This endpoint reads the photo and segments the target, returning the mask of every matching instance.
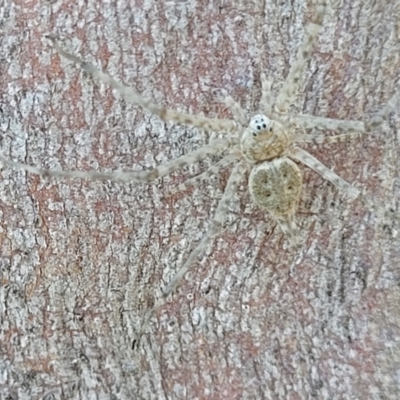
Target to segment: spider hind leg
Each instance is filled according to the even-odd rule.
[[[238,163],[234,168],[230,176],[224,193],[218,205],[211,225],[203,238],[197,246],[193,250],[183,265],[178,271],[167,286],[165,288],[163,292],[164,298],[165,298],[175,290],[180,281],[189,270],[197,259],[203,252],[221,230],[225,222],[229,205],[234,197],[234,194],[237,192],[238,186],[243,175],[247,169],[245,163]]]

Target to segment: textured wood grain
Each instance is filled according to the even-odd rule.
[[[226,228],[166,305],[159,310],[146,328],[141,327],[146,314],[180,265],[205,232],[227,180],[227,175],[184,193],[166,197],[166,190],[210,166],[213,159],[150,185],[46,179],[2,167],[0,183],[0,399],[311,399],[397,399],[400,385],[400,247],[399,228],[356,202],[350,203],[328,183],[305,167],[305,185],[298,219],[305,245],[297,252],[286,249],[285,238],[266,214],[251,205],[244,181]],[[1,153],[13,159],[47,167],[112,170],[120,168],[145,169],[195,149],[209,140],[209,133],[165,123],[123,100],[58,56],[44,35],[58,36],[69,50],[99,66],[162,105],[209,116],[229,117],[227,110],[215,100],[223,88],[244,106],[250,114],[258,111],[262,71],[273,78],[275,92],[286,75],[313,12],[312,4],[302,1],[164,1],[146,0],[125,2],[17,1],[0,4],[0,111]],[[304,80],[296,108],[301,112],[334,118],[360,119],[380,109],[400,85],[400,1],[344,0],[331,7]],[[398,209],[400,194],[399,111],[380,129],[362,140],[308,148],[316,157],[381,203]]]

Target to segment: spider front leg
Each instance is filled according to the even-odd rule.
[[[165,121],[171,121],[208,130],[219,132],[236,133],[240,132],[241,128],[234,121],[223,119],[215,119],[203,117],[164,108],[144,98],[133,89],[118,82],[108,74],[99,70],[90,64],[81,60],[77,57],[63,50],[52,37],[48,37],[52,42],[55,48],[60,55],[79,65],[85,71],[106,84],[108,84],[121,94],[126,100],[139,105],[145,109],[158,116]]]
[[[272,91],[272,80],[268,79],[264,73],[262,73],[261,76],[262,90],[260,106],[263,113],[267,116],[271,118],[272,114],[272,110],[274,101],[274,97]]]
[[[247,169],[244,163],[240,161],[234,168],[230,176],[224,193],[218,205],[211,225],[203,238],[193,251],[191,253],[188,258],[166,287],[163,292],[164,298],[174,291],[179,282],[188,271],[198,257],[206,248],[223,227],[230,202],[233,201],[236,192],[241,179]]]
[[[322,27],[323,20],[326,10],[327,5],[325,0],[319,0],[316,9],[317,9],[315,18],[313,22],[309,24],[302,44],[297,53],[296,58],[290,69],[289,73],[277,97],[275,109],[278,114],[285,114],[294,101],[299,91],[300,79],[303,74],[308,60],[317,37]]]
[[[348,131],[365,132],[365,127],[363,121],[349,120],[341,120],[315,116],[307,114],[299,114],[291,117],[291,121],[299,125],[305,129],[318,129],[323,130],[342,131],[346,132]]]
[[[226,96],[223,100],[223,101],[230,109],[235,118],[244,126],[248,127],[247,126],[249,122],[248,118],[246,115],[245,111],[241,108],[240,104],[236,101],[230,96]]]
[[[201,161],[208,157],[219,153],[235,144],[232,139],[224,138],[212,142],[208,145],[186,155],[182,156],[177,159],[161,165],[149,171],[111,172],[85,171],[74,171],[52,170],[40,168],[22,163],[12,161],[0,156],[0,162],[10,167],[24,170],[28,172],[46,177],[73,178],[97,180],[128,180],[140,182],[148,182],[160,178],[188,165]]]
[[[291,121],[299,125],[305,129],[312,129],[314,128],[322,130],[329,130],[351,132],[351,135],[355,135],[354,131],[362,134],[366,133],[380,126],[387,119],[389,114],[395,110],[400,100],[400,90],[396,90],[392,96],[384,107],[376,113],[368,120],[366,122],[353,120],[344,120],[321,117],[305,114],[299,114],[291,117]],[[343,139],[346,135],[342,135]],[[330,140],[328,136],[328,140]]]
[[[321,133],[313,134],[294,134],[293,137],[295,143],[312,143],[316,144],[341,142],[354,139],[359,138],[366,132],[364,123],[362,121],[350,120],[343,120],[321,117],[305,114],[299,114],[289,118],[291,119],[289,120],[303,129],[314,129],[323,130],[342,131],[349,132],[344,134],[331,136],[327,136]]]
[[[312,143],[318,145],[324,143],[335,143],[348,141],[360,138],[364,134],[361,132],[351,132],[339,135],[327,136],[320,134],[296,134],[292,135],[293,141],[296,143]]]

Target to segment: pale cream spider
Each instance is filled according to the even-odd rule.
[[[222,197],[218,205],[211,225],[203,238],[164,290],[164,297],[168,296],[176,287],[181,278],[186,274],[190,267],[220,231],[225,221],[229,204],[244,174],[250,172],[248,184],[251,195],[255,203],[273,216],[293,246],[298,244],[298,234],[294,217],[301,194],[302,184],[302,173],[297,164],[301,162],[318,173],[351,198],[359,198],[370,206],[375,207],[360,190],[345,181],[307,152],[295,144],[302,143],[332,143],[362,135],[381,124],[395,107],[399,96],[395,94],[383,109],[367,122],[332,119],[303,114],[289,115],[288,110],[299,91],[299,82],[321,27],[327,5],[324,0],[317,2],[315,17],[306,30],[305,37],[287,77],[275,100],[271,93],[271,82],[262,76],[261,114],[253,116],[249,122],[240,106],[229,96],[226,100],[238,122],[225,119],[213,119],[183,113],[163,108],[144,98],[134,90],[116,81],[108,75],[73,55],[66,52],[51,38],[55,48],[59,54],[79,65],[91,75],[110,85],[127,99],[165,120],[226,134],[223,138],[214,140],[196,151],[164,164],[150,171],[128,172],[66,171],[47,170],[8,160],[0,156],[0,161],[4,164],[44,176],[70,178],[121,180],[131,180],[141,182],[149,182],[162,177],[188,165],[198,162],[212,155],[228,152],[219,162],[203,173],[185,182],[179,189],[196,183],[218,173],[221,168],[234,164],[233,169]],[[348,133],[335,136],[311,135],[303,132],[313,128],[324,130],[340,130]]]

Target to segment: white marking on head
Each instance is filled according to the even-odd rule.
[[[255,137],[259,135],[260,134],[267,132],[272,132],[274,122],[264,115],[258,114],[251,118],[249,126],[249,129]]]

